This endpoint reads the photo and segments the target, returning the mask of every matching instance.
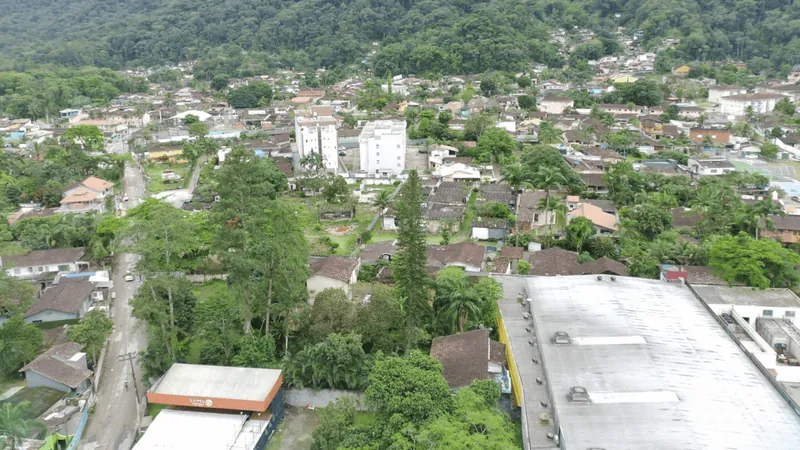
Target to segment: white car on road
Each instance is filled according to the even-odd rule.
[[[135,280],[135,279],[134,275],[130,273],[126,273],[124,277],[124,280],[127,282],[131,282]]]

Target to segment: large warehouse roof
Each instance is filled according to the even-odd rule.
[[[568,276],[564,277],[525,277],[525,289],[531,300],[532,319],[545,377],[554,410],[554,418],[563,438],[562,449],[602,448],[620,450],[696,448],[756,449],[797,449],[800,442],[800,416],[688,288],[660,281],[621,277]],[[517,365],[532,364],[528,342],[511,339]],[[515,318],[523,314],[517,309],[504,308],[503,315],[507,326],[526,326]],[[519,277],[499,277],[507,290],[506,297],[519,291]],[[567,333],[570,343],[556,344],[552,339],[557,332]],[[569,394],[575,387],[584,388],[589,401],[583,403],[580,389],[571,400]],[[525,389],[525,405],[537,405],[542,398],[529,399]],[[534,420],[539,411],[528,411],[528,420]],[[511,336],[522,330],[509,330]]]
[[[267,421],[248,420],[248,414],[231,414],[165,409],[158,414],[134,448],[136,450],[253,450],[267,425]]]
[[[223,409],[254,411],[265,411],[280,387],[283,373],[279,370],[253,368],[214,366],[185,364],[174,364],[164,376],[148,390],[148,399],[150,403]]]

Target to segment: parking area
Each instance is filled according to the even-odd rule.
[[[421,172],[427,170],[428,170],[428,153],[420,153],[420,149],[422,149],[425,147],[417,146],[412,146],[408,145],[406,152],[406,170],[416,170]]]

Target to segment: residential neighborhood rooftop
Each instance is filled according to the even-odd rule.
[[[5,268],[18,267],[22,268],[39,266],[47,264],[54,264],[79,261],[84,257],[85,252],[85,248],[81,247],[63,248],[43,250],[35,250],[23,255],[5,256],[0,257],[0,265]]]
[[[91,376],[93,372],[83,367],[75,360],[76,355],[82,355],[82,345],[71,342],[65,343],[53,346],[30,363],[23,367],[19,372],[31,371],[36,372],[69,387],[74,389]]]

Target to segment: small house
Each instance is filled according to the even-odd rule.
[[[40,387],[47,387],[68,393],[73,392],[80,394],[89,389],[92,372],[88,369],[86,355],[78,343],[68,342],[53,347],[22,368],[20,372],[25,374],[27,388]]]
[[[336,256],[329,256],[327,257],[319,258],[311,262],[310,266],[311,270],[311,276],[306,283],[309,295],[309,304],[313,306],[314,298],[319,292],[329,288],[342,289],[349,297],[351,294],[350,287],[356,283],[361,263],[361,259]]]

